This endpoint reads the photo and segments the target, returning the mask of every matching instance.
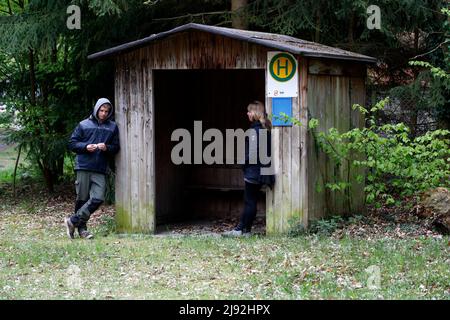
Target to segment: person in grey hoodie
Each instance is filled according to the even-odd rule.
[[[92,213],[96,211],[104,201],[106,186],[106,176],[108,164],[108,158],[116,154],[120,150],[119,141],[119,134],[117,125],[111,119],[113,112],[113,106],[109,100],[105,98],[101,98],[97,102],[90,117],[80,122],[73,132],[69,142],[69,149],[76,153],[76,164],[75,168],[76,174],[76,190],[77,196],[75,206],[74,214],[65,219],[65,223],[68,236],[73,239],[76,228],[81,238],[90,239],[94,237],[87,229],[87,223]]]

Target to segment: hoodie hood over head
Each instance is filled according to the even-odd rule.
[[[92,115],[98,122],[99,120],[97,115],[100,108],[103,104],[109,104],[111,107],[111,109],[106,120],[104,121],[107,121],[112,117],[113,113],[113,106],[111,102],[106,98],[102,98],[98,99],[94,107]]]

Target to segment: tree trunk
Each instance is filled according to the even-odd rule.
[[[52,45],[51,52],[51,62],[55,64],[57,63],[57,52],[58,54],[57,45],[57,41],[55,40]]]
[[[18,153],[15,164],[13,176],[13,189],[14,201],[15,203],[17,198],[16,195],[16,182],[17,170],[20,159],[22,147],[22,143],[21,145],[20,143]]]
[[[44,177],[47,189],[50,193],[53,193],[54,191],[54,180],[52,172],[49,168],[44,167]]]
[[[352,12],[350,18],[348,32],[348,41],[350,48],[353,48],[354,42],[354,31],[355,15],[353,11]]]
[[[36,104],[36,82],[35,69],[34,52],[32,48],[29,48],[29,55],[30,75],[30,82],[31,86],[30,99],[32,105],[35,106]]]
[[[57,163],[56,175],[59,183],[60,180],[62,176],[63,178],[64,172],[64,155],[62,155],[62,156],[58,158]]]
[[[416,101],[411,101],[410,112],[411,116],[410,117],[410,123],[411,135],[414,139],[415,138],[417,134],[418,116],[418,108],[415,102]],[[418,56],[419,46],[419,32],[418,28],[414,28],[414,54]],[[417,69],[418,68],[414,68],[414,81],[416,81],[419,73]]]
[[[41,164],[41,161],[39,160],[37,161],[39,168],[40,168],[43,175],[44,179],[47,189],[50,193],[53,193],[54,191],[54,181],[52,171],[46,166],[45,159]]]
[[[314,40],[316,42],[320,42],[320,37],[321,19],[321,13],[319,10],[316,15],[315,31],[315,35]]]
[[[232,16],[232,27],[236,29],[248,30],[248,21],[246,16],[244,10],[248,3],[248,0],[232,0],[231,6]]]

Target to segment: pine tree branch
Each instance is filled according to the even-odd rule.
[[[231,13],[228,11],[217,11],[215,12],[208,12],[202,13],[188,14],[180,16],[167,18],[158,18],[152,20],[154,21],[167,21],[181,19],[185,18],[200,17],[204,15],[217,15]]]
[[[428,52],[418,55],[415,56],[410,59],[416,59],[416,58],[424,56],[429,54],[435,51],[441,47],[443,45],[450,42],[450,40],[447,40],[443,42],[438,45],[434,48]]]
[[[26,5],[26,4],[25,0],[20,0],[14,1],[16,0],[11,0],[12,2],[13,3],[17,5],[20,9],[24,10]]]
[[[5,10],[1,9],[0,8],[0,12],[5,13],[9,15],[11,15],[13,14]]]
[[[13,15],[11,4],[10,0],[7,0],[8,8],[10,16],[11,15]]]

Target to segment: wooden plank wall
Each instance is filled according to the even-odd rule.
[[[338,62],[331,60],[322,60],[310,59],[308,71],[308,107],[311,117],[319,120],[317,131],[326,131],[333,127],[344,133],[355,126],[363,127],[364,120],[357,110],[352,110],[352,104],[357,103],[364,104],[365,88],[365,66],[360,64],[354,64]],[[349,171],[349,163],[345,160],[341,166],[336,165],[317,145],[312,134],[309,131],[307,140],[309,145],[308,162],[308,186],[309,220],[319,219],[329,215],[348,214],[362,210],[364,201],[363,184],[356,184],[356,176],[359,172]],[[326,182],[350,181],[352,186],[349,192],[332,191],[324,186]]]
[[[266,53],[269,49],[254,44],[200,31],[185,31],[155,42],[136,51],[142,51],[147,61],[147,67],[151,69],[163,69],[167,70],[174,69],[264,69],[266,65],[266,61],[267,57]],[[132,55],[132,52],[124,55]]]
[[[276,180],[274,191],[266,194],[266,230],[267,234],[279,234],[286,233],[304,223],[307,217],[307,194],[306,181],[307,177],[306,158],[307,153],[306,146],[306,127],[293,125],[292,127],[276,127],[272,130],[273,148],[273,158],[275,166]],[[306,97],[307,89],[307,74],[306,59],[298,57],[299,89],[299,97],[292,98],[293,108],[293,116],[302,123],[306,123],[307,119]],[[266,98],[266,103],[269,115],[271,113],[272,107],[270,98]]]
[[[119,130],[121,149],[116,159],[116,182],[115,186],[116,198],[116,216],[118,232],[133,232],[146,233],[153,232],[155,227],[154,210],[154,198],[155,192],[153,127],[154,129],[152,82],[152,70],[147,68],[146,61],[141,52],[135,52],[125,60],[119,57],[116,64],[116,83],[115,87],[116,107],[116,120]]]

